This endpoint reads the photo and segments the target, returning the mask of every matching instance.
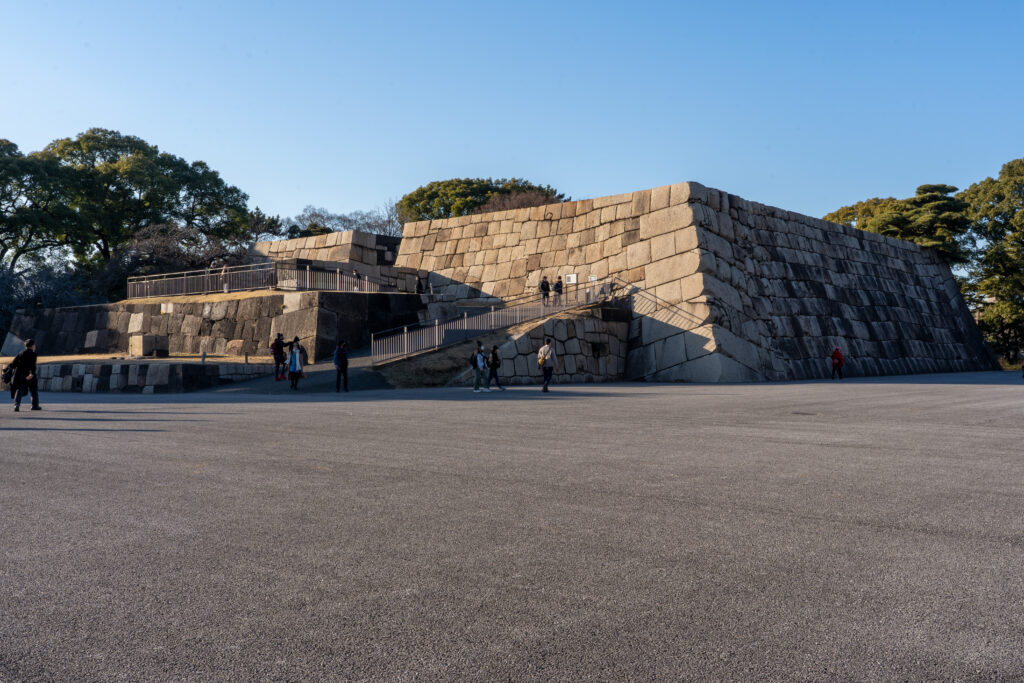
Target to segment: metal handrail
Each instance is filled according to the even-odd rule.
[[[680,317],[687,318],[692,327],[683,329],[688,329],[705,324],[706,320],[695,314],[682,308],[676,303],[670,302],[652,293],[648,290],[626,281],[616,276],[608,276],[614,282],[626,291],[619,293],[618,297],[629,296],[633,297],[639,296],[655,306],[655,311],[666,309]],[[653,311],[640,311],[641,315],[655,312]],[[633,309],[635,313],[637,309],[634,303]]]
[[[371,334],[371,354],[374,365],[395,360],[426,351],[454,344],[476,336],[540,318],[559,312],[604,301],[613,295],[617,283],[607,279],[583,283],[557,296],[552,292],[546,301],[542,294],[533,295],[510,306],[490,306],[483,311],[472,315],[468,312],[445,320],[437,319],[427,323],[418,323]]]
[[[265,289],[351,291],[372,293],[397,290],[373,277],[356,273],[346,273],[340,265],[334,268],[274,262],[237,266],[231,266],[153,275],[128,277],[127,294],[128,299],[167,296],[190,295]]]
[[[207,273],[211,274],[227,272],[237,272],[251,270],[258,270],[273,269],[275,262],[264,262],[261,263],[232,266],[212,267],[203,269],[198,269],[140,276],[132,276],[128,277],[128,282],[153,281],[187,275],[193,275],[199,273]]]

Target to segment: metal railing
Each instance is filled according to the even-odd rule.
[[[245,291],[267,289],[347,291],[370,292],[394,291],[395,287],[390,287],[369,276],[357,275],[351,269],[347,272],[339,266],[334,268],[286,263],[270,262],[258,264],[207,269],[128,278],[127,295],[128,299]]]
[[[481,307],[477,312],[466,311],[460,316],[445,320],[436,319],[430,322],[405,326],[371,334],[371,355],[375,365],[456,343],[525,322],[548,316],[558,312],[607,300],[615,295],[615,289],[621,286],[613,278],[571,286],[560,295],[552,293],[548,297],[538,294],[521,297],[500,306]]]

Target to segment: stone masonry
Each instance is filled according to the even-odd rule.
[[[462,299],[480,296],[507,298],[535,290],[542,276],[617,278],[623,291],[636,288],[634,318],[630,326],[626,377],[634,379],[705,381],[738,381],[819,378],[831,371],[826,359],[836,345],[844,349],[851,373],[866,375],[988,369],[998,367],[961,298],[951,272],[934,253],[912,243],[876,235],[753,202],[691,182],[624,194],[524,209],[407,224],[395,266],[426,274],[435,290]]]
[[[561,367],[553,379],[557,383],[589,383],[618,381],[624,379],[627,349],[628,323],[609,313],[619,313],[596,307],[578,312],[564,312],[541,321],[529,328],[512,334],[504,344],[499,345],[499,356],[502,361],[499,372],[502,383],[512,385],[540,384],[544,378],[536,355],[547,336],[552,339]],[[465,369],[452,380],[451,384],[468,386],[473,384],[472,369]]]
[[[268,345],[279,331],[289,340],[298,336],[314,360],[329,357],[338,338],[344,338],[355,348],[368,343],[370,332],[417,321],[424,304],[418,295],[387,293],[314,292],[263,294],[241,293],[231,299],[216,295],[212,300],[191,301],[185,296],[157,302],[146,300],[71,308],[44,309],[36,313],[21,313],[14,317],[9,335],[12,339],[11,347],[21,347],[13,339],[34,337],[42,356],[98,353],[131,352],[135,340],[143,350],[145,340],[169,351],[170,355],[206,353],[210,355],[269,355]]]
[[[273,374],[274,364],[208,363],[163,362],[135,363],[112,362],[50,363],[42,362],[38,365],[39,391],[96,393],[103,392],[141,393],[178,393],[196,390]],[[9,386],[0,381],[0,392],[9,390]]]

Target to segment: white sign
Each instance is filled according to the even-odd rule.
[[[563,277],[566,284],[577,284],[577,275],[574,273],[570,274],[567,274]]]
[[[598,280],[597,276],[590,275],[588,279],[590,283],[591,282],[595,282]]]

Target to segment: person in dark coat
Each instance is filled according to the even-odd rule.
[[[493,344],[487,363],[489,370],[489,374],[486,387],[489,388],[492,380],[500,391],[505,391],[505,387],[501,385],[498,373],[498,369],[501,364],[501,359],[499,353],[499,347]]]
[[[32,403],[31,411],[41,410],[38,394],[37,355],[33,338],[25,341],[26,348],[15,357],[12,363],[15,367],[14,384],[17,388],[14,405],[14,411],[19,412],[22,399],[27,394],[31,393]]]
[[[555,283],[553,287],[554,295],[554,304],[557,306],[561,304],[564,285],[561,276],[558,276]]]
[[[539,290],[541,294],[542,300],[542,305],[548,305],[550,296],[551,286],[546,276],[543,276],[539,286]]]
[[[270,346],[275,364],[275,381],[281,381],[286,379],[286,374],[287,358],[285,350],[285,345],[282,333],[278,333]]]
[[[348,384],[348,370],[347,343],[343,340],[338,342],[337,346],[334,352],[333,362],[336,369],[336,392],[340,392],[343,385],[345,393],[349,391]]]
[[[843,373],[844,357],[839,347],[837,346],[831,355],[832,367],[832,380],[836,379],[837,372],[840,380],[843,380]]]

